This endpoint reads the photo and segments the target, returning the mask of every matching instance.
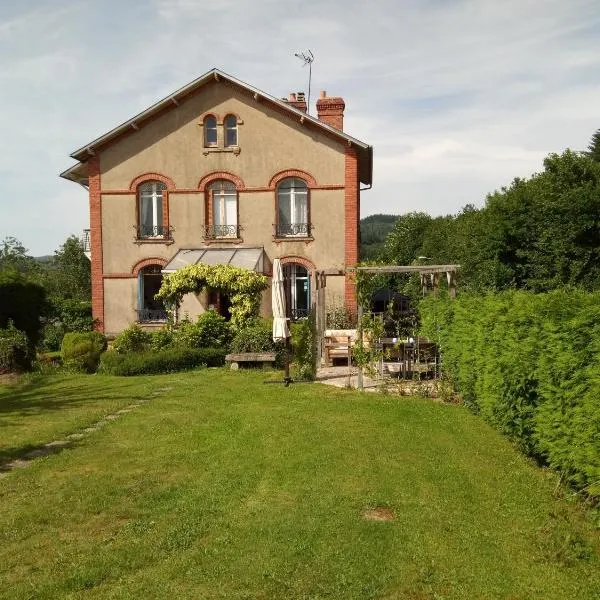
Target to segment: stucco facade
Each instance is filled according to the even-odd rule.
[[[269,265],[275,257],[308,273],[308,286],[314,287],[314,270],[341,271],[358,260],[359,187],[370,156],[370,147],[338,131],[344,115],[334,115],[336,128],[328,124],[326,115],[322,123],[287,102],[273,99],[220,72],[213,71],[191,84],[186,93],[166,99],[139,116],[73,154],[81,162],[61,175],[89,185],[93,303],[94,316],[107,335],[114,335],[140,318],[140,277],[159,272],[181,249],[216,248],[263,248]],[[307,224],[300,232],[277,229],[281,187],[290,181],[307,188],[300,196]],[[214,236],[215,213],[214,185],[224,181],[229,190],[229,219],[235,219],[236,235]],[[158,184],[150,201],[160,222],[157,235],[141,235],[139,229],[143,184]],[[352,304],[356,302],[352,282],[347,276],[329,277],[327,287],[330,302]],[[179,312],[193,317],[206,309],[211,300],[206,293],[185,298]],[[234,143],[227,145],[225,119],[236,124]],[[208,145],[205,127],[216,122],[217,141]],[[263,314],[270,314],[270,296],[266,291],[262,305]]]

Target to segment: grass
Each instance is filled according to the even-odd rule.
[[[363,394],[316,385],[263,385],[264,373],[212,369],[184,374],[124,379],[96,376],[41,380],[35,387],[2,389],[0,409],[12,428],[11,448],[48,439],[50,433],[75,428],[97,413],[161,390],[153,400],[57,455],[49,456],[0,480],[0,598],[144,599],[253,598],[559,599],[600,597],[600,551],[597,531],[578,505],[554,494],[557,477],[532,465],[478,418],[462,408],[422,400]],[[392,510],[394,521],[378,522],[362,519],[363,510],[379,507]]]

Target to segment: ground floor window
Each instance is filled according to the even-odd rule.
[[[216,312],[228,321],[231,319],[231,302],[228,295],[218,290],[208,290],[208,308]]]
[[[166,321],[167,317],[167,313],[162,302],[154,298],[160,289],[163,277],[160,265],[149,265],[140,270],[138,277],[138,322],[159,322]]]
[[[311,303],[310,288],[310,275],[307,269],[299,264],[292,263],[284,265],[283,270],[285,282],[286,296],[286,304],[288,316],[292,321],[305,318],[309,315]]]

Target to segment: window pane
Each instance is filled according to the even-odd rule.
[[[292,216],[290,200],[290,194],[280,193],[278,200],[278,206],[279,222],[280,226],[285,227],[291,225],[292,221]]]
[[[237,225],[237,205],[236,198],[230,195],[227,195],[225,201],[225,225]]]
[[[237,144],[237,129],[226,129],[226,146],[236,146]]]
[[[218,226],[224,225],[222,216],[223,217],[221,208],[222,204],[222,200],[220,194],[217,192],[213,192],[213,225]]]
[[[140,200],[141,207],[140,208],[140,224],[144,230],[142,233],[144,235],[149,235],[145,230],[153,226],[153,216],[152,197],[146,197],[142,196]]]
[[[306,199],[307,199],[305,194],[296,194],[294,198],[294,223],[301,224],[307,223],[307,204]]]
[[[217,145],[217,126],[216,117],[210,116],[205,119],[204,123],[204,127],[205,145]]]

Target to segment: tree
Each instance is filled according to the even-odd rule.
[[[85,255],[82,245],[79,239],[74,235],[69,237],[55,253],[52,263],[57,278],[55,288],[64,299],[69,299],[89,301],[91,296],[91,268],[89,259]]]
[[[24,274],[28,274],[39,271],[39,267],[34,258],[28,255],[28,251],[19,240],[11,236],[7,236],[0,244],[0,271],[15,271]]]
[[[596,162],[600,162],[600,128],[592,136],[587,151],[584,151],[584,155],[590,158]]]

